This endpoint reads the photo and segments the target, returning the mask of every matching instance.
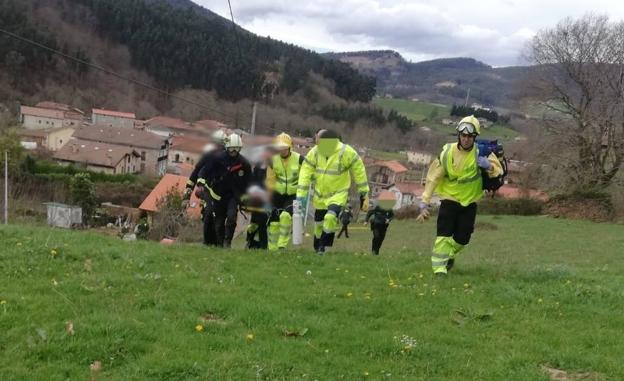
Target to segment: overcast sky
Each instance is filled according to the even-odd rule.
[[[607,14],[614,19],[624,19],[624,3],[618,0],[593,0],[589,1],[567,0],[482,0],[478,1],[454,0],[432,1],[416,0],[313,0],[304,2],[293,0],[231,0],[236,22],[249,31],[299,45],[320,52],[390,49],[398,51],[408,60],[417,61],[443,57],[473,57],[494,66],[522,65],[521,52],[527,41],[540,29],[551,27],[567,16],[579,17],[588,12]],[[225,17],[230,18],[226,0],[192,0]]]

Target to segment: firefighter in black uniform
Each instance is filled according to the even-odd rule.
[[[217,156],[201,169],[197,185],[201,185],[203,195],[211,200],[213,207],[217,246],[230,248],[237,223],[237,216],[240,204],[247,199],[246,192],[249,186],[252,173],[250,164],[240,153],[243,146],[241,137],[236,134],[231,134],[225,144],[226,150]]]

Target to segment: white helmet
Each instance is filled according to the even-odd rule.
[[[240,135],[234,133],[230,135],[225,143],[225,148],[227,149],[234,148],[238,148],[238,150],[242,150],[243,144],[242,139]]]
[[[226,142],[228,137],[226,133],[223,129],[219,129],[212,134],[212,140],[217,144],[221,145],[225,145]]]

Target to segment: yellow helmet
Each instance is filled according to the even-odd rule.
[[[474,115],[469,116],[465,117],[457,124],[456,130],[460,133],[466,131],[471,134],[480,135],[480,123]]]
[[[289,134],[284,133],[280,133],[274,140],[274,147],[278,149],[285,149],[287,148],[292,149],[293,146],[292,139]]]

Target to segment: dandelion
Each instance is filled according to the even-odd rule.
[[[329,353],[331,351],[329,349],[325,349],[325,353]]]
[[[1,300],[0,303],[0,305],[6,305],[7,303],[7,301],[5,300]]]
[[[199,324],[195,326],[195,330],[198,332],[202,332],[204,330],[204,326],[200,324]]]
[[[22,244],[23,243],[19,242],[17,244],[18,247],[22,246]]]
[[[254,337],[253,333],[248,333],[246,336],[246,340],[250,341],[254,340],[255,336]]]
[[[52,249],[50,252],[50,253],[52,257],[56,257],[58,253],[57,252],[56,250]]]
[[[54,279],[52,279],[52,282],[53,286],[56,286],[54,287],[58,286],[58,282]]]
[[[465,288],[469,288],[470,286],[470,284],[466,283],[464,283],[463,287]]]
[[[354,293],[350,292],[348,294],[347,292],[347,297],[350,298],[354,295],[352,294]]]
[[[369,372],[368,371],[364,371],[363,375],[365,376],[369,376]]]
[[[540,303],[544,302],[543,301],[542,298],[539,298],[537,302]]]

